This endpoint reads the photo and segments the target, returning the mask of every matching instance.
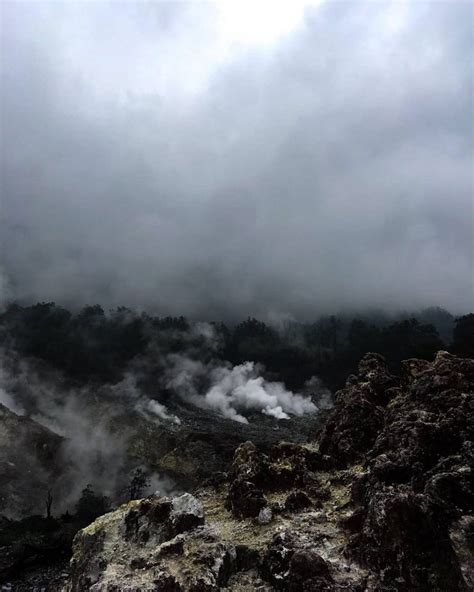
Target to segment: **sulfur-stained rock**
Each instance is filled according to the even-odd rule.
[[[154,496],[125,504],[115,511],[101,517],[77,534],[74,543],[74,553],[71,565],[71,592],[84,592],[91,590],[98,592],[113,590],[134,590],[138,592],[156,591],[158,584],[160,589],[177,591],[182,589],[184,583],[167,569],[168,558],[184,553],[184,540],[181,533],[192,533],[205,522],[201,502],[188,493],[172,498]],[[210,582],[219,578],[219,571],[206,570],[205,575]]]
[[[189,493],[182,494],[184,495],[173,498],[171,502],[171,510],[169,518],[171,529],[171,533],[175,535],[186,531],[191,530],[204,523],[203,507],[201,502]]]
[[[259,484],[265,477],[265,462],[262,454],[252,442],[247,441],[240,445],[235,452],[229,476],[229,481],[241,480],[250,481]]]
[[[310,549],[304,548],[302,541],[293,533],[287,531],[275,536],[269,545],[263,559],[261,570],[264,577],[273,585],[275,589],[287,592],[322,591],[329,592],[335,590],[334,581],[327,563],[319,554]]]
[[[184,539],[182,535],[178,535],[178,536],[171,540],[163,543],[157,548],[156,553],[157,556],[161,556],[182,555],[184,551]]]
[[[182,588],[173,576],[164,571],[157,573],[152,583],[155,587],[155,590],[159,590],[161,592],[182,592]]]
[[[408,384],[412,383],[423,372],[430,368],[430,363],[426,360],[415,359],[411,359],[405,360],[401,362],[402,370],[402,379]]]
[[[257,517],[262,509],[268,505],[267,499],[265,497],[262,490],[252,482],[239,479],[230,484],[228,498],[228,507],[237,518]]]
[[[451,524],[450,531],[450,539],[460,565],[461,571],[465,580],[466,584],[468,590],[474,590],[474,515],[463,515],[460,519]]]
[[[258,517],[258,520],[259,524],[263,525],[268,524],[270,523],[273,517],[273,513],[271,507],[267,506],[260,510]]]
[[[257,550],[250,547],[246,545],[238,545],[235,547],[236,555],[236,565],[237,571],[245,571],[254,568],[259,567],[261,560],[260,554]]]

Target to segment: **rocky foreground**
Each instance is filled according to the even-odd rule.
[[[357,377],[352,375],[337,396],[336,405],[317,442],[307,444],[279,443],[264,453],[248,441],[235,450],[234,461],[226,477],[217,476],[214,485],[172,498],[153,496],[127,504],[102,517],[76,535],[68,592],[185,592],[275,590],[298,591],[450,592],[474,590],[474,360],[456,358],[441,351],[433,363],[417,360],[405,361],[401,379],[390,375],[381,355],[367,354],[360,363]]]

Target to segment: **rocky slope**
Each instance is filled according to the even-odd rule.
[[[249,441],[238,447],[225,482],[173,498],[154,496],[129,503],[102,517],[76,535],[69,592],[231,591],[272,590],[298,591],[447,592],[466,591],[474,588],[474,481],[473,477],[474,429],[474,360],[460,359],[441,351],[433,363],[416,360],[405,361],[401,379],[390,375],[381,355],[367,354],[360,363],[358,375],[349,377],[345,388],[337,394],[336,405],[317,442],[311,444],[279,443],[264,452]]]
[[[171,422],[152,423],[139,416],[133,419],[134,429],[128,444],[128,455],[138,463],[143,463],[155,472],[167,475],[182,489],[193,488],[220,472],[225,472],[231,463],[235,449],[242,443],[249,440],[257,444],[260,449],[265,450],[282,440],[304,442],[311,438],[322,425],[327,415],[327,410],[321,410],[315,415],[307,415],[280,421],[256,412],[247,425],[226,418],[214,411],[178,401],[168,408],[181,420],[179,424]],[[130,423],[130,412],[116,420],[114,430],[120,429],[122,422],[124,431]]]
[[[59,472],[60,459],[59,453],[63,438],[55,434],[27,417],[18,416],[0,403],[0,514],[15,515],[21,514],[26,515],[31,514],[39,509],[43,510],[47,489]]]
[[[313,416],[308,415],[280,421],[256,412],[248,424],[235,422],[210,409],[203,409],[175,398],[169,405],[170,417],[166,418],[140,412],[134,399],[118,398],[110,387],[99,387],[76,391],[39,385],[32,380],[26,394],[15,393],[25,414],[20,416],[0,403],[0,516],[17,519],[44,513],[47,492],[50,488],[54,497],[53,514],[57,516],[67,511],[72,512],[82,490],[90,482],[98,493],[103,493],[116,502],[129,479],[129,474],[138,466],[145,468],[158,479],[162,476],[178,490],[192,489],[214,474],[226,470],[238,445],[250,439],[264,449],[282,439],[305,441],[323,421],[327,411],[323,410]],[[49,399],[44,409],[35,404],[35,399],[44,400],[47,395]]]
[[[117,493],[127,481],[130,470],[138,466],[145,466],[158,477],[153,479],[154,485],[166,490],[181,491],[220,479],[231,462],[235,448],[250,438],[263,450],[282,439],[305,441],[319,428],[326,412],[279,421],[256,412],[247,425],[223,417],[214,411],[200,408],[176,399],[169,403],[170,413],[179,418],[179,422],[153,417],[140,413],[125,400],[118,404],[105,387],[96,393],[91,388],[81,393],[81,407],[78,419],[79,432],[65,437],[58,436],[29,417],[17,415],[0,404],[0,584],[9,583],[15,592],[32,589],[55,592],[62,587],[65,570],[62,561],[70,556],[72,538],[77,530],[85,525],[83,518],[72,515],[81,489],[96,476],[100,477],[98,493],[111,482]],[[53,493],[52,521],[44,519],[48,489]],[[28,413],[40,416],[27,400],[21,400]],[[31,381],[31,400],[35,401],[37,381]],[[114,477],[109,482],[102,472],[109,467],[106,475]],[[94,426],[94,418],[100,418],[100,426]],[[69,414],[73,416],[78,406],[73,406]]]

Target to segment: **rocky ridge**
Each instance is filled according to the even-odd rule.
[[[357,376],[351,376],[336,398],[336,405],[317,441],[305,444],[281,442],[264,451],[248,441],[238,447],[226,478],[219,476],[214,484],[174,498],[155,496],[131,502],[100,518],[76,535],[68,592],[184,592],[278,590],[291,592],[330,591],[405,592],[459,592],[474,589],[474,360],[458,358],[440,351],[433,363],[417,360],[405,361],[400,379],[390,374],[382,356],[368,353],[360,362]]]

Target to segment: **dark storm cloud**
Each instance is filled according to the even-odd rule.
[[[287,313],[302,317],[343,308],[445,306],[457,312],[473,305],[473,200],[472,9],[470,2],[327,3],[308,9],[298,29],[270,44],[233,47],[218,40],[215,5],[202,3],[17,3],[2,4],[2,249],[4,294],[26,300],[52,300],[74,306],[98,301],[107,306],[126,305],[208,318],[250,314]]]

